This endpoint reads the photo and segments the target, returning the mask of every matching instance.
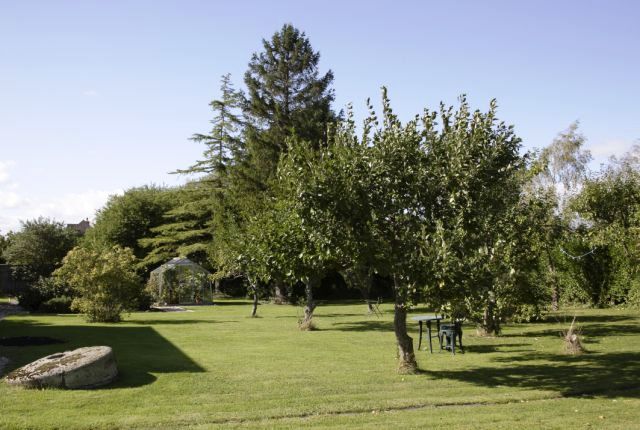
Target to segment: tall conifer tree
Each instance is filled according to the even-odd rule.
[[[250,170],[250,175],[255,181],[257,185],[263,187],[275,173],[279,157],[286,149],[286,140],[292,136],[318,147],[326,138],[327,124],[335,119],[335,115],[331,108],[335,92],[330,88],[333,81],[333,74],[330,70],[320,77],[318,66],[320,54],[314,50],[305,34],[289,24],[285,24],[280,31],[275,33],[270,40],[263,40],[263,52],[254,53],[244,78],[248,93],[245,108],[245,114],[248,119],[246,130],[246,139]]]
[[[221,76],[220,97],[209,104],[214,112],[211,131],[207,134],[194,134],[191,139],[205,145],[202,159],[185,169],[179,170],[174,173],[201,176],[175,192],[179,204],[164,215],[166,222],[152,230],[154,236],[141,239],[140,244],[151,249],[143,264],[157,265],[176,255],[185,256],[207,266],[208,252],[212,242],[215,219],[222,211],[224,192],[228,185],[229,168],[243,158],[243,145],[240,135],[243,125],[241,108],[243,97],[241,92],[236,91],[233,87],[230,74]]]

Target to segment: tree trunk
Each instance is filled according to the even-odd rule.
[[[559,309],[559,293],[557,284],[554,282],[552,287],[551,298],[551,306],[553,311],[558,311]]]
[[[483,336],[500,335],[500,324],[499,317],[496,315],[495,310],[496,306],[495,295],[493,292],[489,292],[489,299],[484,311],[483,315],[483,319],[481,325],[477,329],[478,335]]]
[[[304,318],[301,325],[310,326],[311,322],[316,305],[313,298],[313,288],[317,286],[319,282],[319,278],[315,277],[310,277],[305,283],[306,305],[304,309]]]
[[[258,291],[257,284],[253,284],[252,286],[253,294],[253,303],[252,308],[251,317],[256,317],[258,304]]]
[[[373,278],[367,270],[361,279],[361,285],[360,289],[363,297],[367,304],[369,314],[376,313],[376,308],[375,310],[373,304],[371,301],[370,294],[372,283]]]
[[[552,290],[551,293],[551,306],[553,311],[559,311],[559,289],[555,267],[550,252],[547,251],[548,256],[549,260],[549,270]]]
[[[287,295],[286,288],[282,283],[278,281],[275,285],[274,288],[274,298],[273,300],[274,304],[288,304],[289,302]]]
[[[418,370],[413,345],[413,339],[408,335],[406,322],[407,312],[406,297],[407,299],[407,290],[400,283],[398,277],[394,276],[394,293],[395,297],[394,316],[394,330],[397,342],[398,352],[398,371],[402,373],[414,373]]]

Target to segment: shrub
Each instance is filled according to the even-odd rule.
[[[25,285],[18,289],[15,294],[21,307],[27,310],[32,311],[37,311],[42,304],[46,299],[39,290],[29,285]]]
[[[56,270],[55,276],[70,286],[77,295],[72,304],[72,309],[84,313],[88,322],[120,322],[122,312],[137,309],[137,299],[141,294],[142,286],[139,278],[135,271],[136,259],[131,249],[115,246],[108,249],[93,249],[76,247],[64,258],[62,267]]]
[[[44,313],[48,313],[63,314],[72,313],[72,304],[73,298],[66,296],[59,297],[55,297],[44,302],[40,306],[38,310]]]
[[[78,240],[78,233],[66,227],[63,223],[44,218],[22,222],[21,231],[9,234],[9,240],[3,252],[3,257],[12,267],[12,276],[20,286],[16,294],[21,306],[30,310],[37,310],[41,303],[53,297],[48,290],[49,285],[45,285],[54,269],[60,266],[62,259]]]
[[[53,277],[41,277],[29,284],[23,284],[20,289],[16,291],[16,295],[21,306],[26,309],[32,311],[49,312],[42,309],[45,302],[57,297],[66,297],[71,298],[73,294],[70,288],[59,280]]]

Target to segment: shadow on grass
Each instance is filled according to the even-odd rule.
[[[211,325],[221,323],[228,323],[232,321],[209,320],[195,319],[180,319],[149,319],[127,320],[124,323],[128,325],[182,325],[209,324]]]
[[[535,390],[548,390],[557,392],[564,396],[590,395],[640,397],[640,392],[632,390],[640,387],[638,376],[640,372],[640,353],[587,354],[579,356],[569,356],[535,353],[496,359],[495,361],[505,363],[508,367],[486,366],[460,370],[443,370],[435,371],[421,370],[421,374],[438,379],[454,380],[486,387],[503,386],[517,388],[529,388]]]
[[[494,345],[482,344],[468,344],[464,345],[464,351],[471,353],[508,353],[510,354],[514,352],[530,352],[535,350],[531,348],[524,348],[531,345],[527,343],[502,343]]]
[[[317,316],[318,318],[335,317],[367,317],[372,316],[370,317],[375,317],[375,315],[371,314],[371,315],[366,312],[366,310],[361,313],[318,313],[320,312],[314,313],[314,317]]]
[[[576,317],[576,323],[592,323],[596,322],[605,323],[612,323],[633,320],[638,320],[638,318],[630,315],[582,315],[578,314]],[[548,315],[546,318],[546,322],[555,322],[569,325],[573,318],[573,314],[569,312],[565,315]]]
[[[50,354],[88,346],[106,345],[113,348],[118,365],[119,376],[116,382],[104,389],[142,386],[154,382],[156,378],[152,373],[205,372],[202,368],[174,345],[150,327],[113,326],[95,325],[78,326],[35,324],[30,320],[11,319],[0,322],[0,336],[43,336],[63,340],[67,343],[60,345],[47,345],[27,347],[3,347],[0,355],[6,356],[11,360],[7,372]]]
[[[393,332],[393,322],[389,321],[375,320],[367,320],[369,321],[346,322],[342,323],[338,322],[334,323],[331,328],[325,329],[328,331],[334,330],[341,331],[354,331],[359,332],[374,331],[378,331]]]
[[[589,337],[590,341],[594,339],[615,336],[640,335],[640,324],[588,324],[582,325],[578,320],[577,325],[581,330],[582,334]],[[509,333],[504,337],[525,337],[529,338],[540,337],[559,337],[562,331],[568,329],[571,323],[570,322],[565,325],[560,325],[556,328],[537,331],[529,331],[522,333],[513,334]]]
[[[205,306],[212,306],[216,307],[221,306],[237,306],[241,305],[252,306],[253,302],[248,300],[234,299],[229,299],[221,300],[217,299],[219,300],[214,300],[213,304]],[[185,305],[185,307],[189,307],[192,305]],[[196,308],[195,306],[192,307]]]

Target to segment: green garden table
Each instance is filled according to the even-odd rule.
[[[440,325],[440,320],[444,319],[443,315],[432,314],[430,315],[419,315],[410,318],[419,323],[419,341],[418,350],[420,350],[421,346],[423,330],[423,323],[426,323],[427,331],[427,335],[429,342],[429,349],[431,353],[433,352],[432,347],[432,341],[431,322],[436,320],[436,336],[439,331]]]

